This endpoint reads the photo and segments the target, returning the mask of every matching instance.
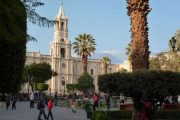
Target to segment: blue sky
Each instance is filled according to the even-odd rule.
[[[127,15],[126,4],[126,0],[63,0],[63,5],[65,14],[68,18],[69,22],[68,21],[69,39],[72,42],[74,42],[75,38],[78,34],[85,33],[91,34],[96,40],[97,45],[95,54],[105,53],[109,53],[113,55],[122,61],[127,58],[125,54],[125,49],[130,41],[130,23],[129,18]],[[152,9],[148,16],[149,36],[149,44],[151,53],[156,53],[168,50],[168,42],[171,37],[175,34],[176,30],[180,29],[180,0],[150,0],[150,6]],[[53,28],[42,28],[32,24],[28,22],[28,33],[32,36],[36,37],[38,41],[36,42],[29,42],[27,45],[27,51],[31,52],[38,51],[44,54],[49,54],[49,50],[50,46],[49,45],[53,38]],[[58,13],[60,5],[60,0],[43,0],[45,5],[36,9],[39,14],[46,17],[53,20]]]

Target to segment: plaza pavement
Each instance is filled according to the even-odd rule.
[[[29,106],[29,102],[17,102],[16,106],[16,110],[12,110],[11,108],[8,110],[5,109],[5,108],[2,110],[0,110],[0,120],[38,120],[39,109],[38,111],[36,108],[36,104],[34,109],[30,109]],[[64,108],[56,106],[54,107],[53,107],[52,111],[54,119],[55,120],[89,120],[86,118],[86,114],[85,110],[83,110],[77,109],[77,111],[76,113],[72,113],[71,109],[69,108]],[[44,119],[43,115],[41,116],[42,120]],[[47,108],[46,110],[46,115],[47,113]],[[51,120],[50,118],[49,120]]]

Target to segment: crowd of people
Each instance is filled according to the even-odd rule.
[[[6,108],[7,110],[10,109],[10,106],[13,111],[14,109],[15,111],[16,107],[17,96],[13,94],[14,95],[7,94],[3,94],[0,99],[0,103],[1,103],[0,105],[0,109],[2,109]]]
[[[9,109],[11,105],[11,109],[14,110],[16,109],[16,102],[17,100],[20,101],[20,98],[25,100],[26,102],[28,99],[29,103],[29,108],[32,109],[39,109],[38,120],[41,120],[41,117],[44,117],[45,120],[49,120],[51,117],[51,120],[53,120],[53,115],[52,110],[53,106],[58,106],[56,105],[60,103],[58,102],[64,102],[67,100],[60,100],[60,95],[58,95],[56,91],[53,95],[54,96],[48,95],[46,95],[42,92],[35,93],[30,91],[29,96],[25,96],[25,98],[19,97],[21,98],[17,97],[20,95],[13,95],[7,94],[3,96],[5,97],[0,97],[1,98],[0,101],[4,101],[4,103],[6,107],[6,109]],[[67,98],[68,107],[69,105],[71,108],[73,113],[76,113],[76,107],[78,106],[78,102],[80,101],[83,103],[82,105],[85,110],[87,114],[87,118],[91,118],[92,114],[92,112],[98,110],[96,109],[102,106],[102,99],[104,100],[103,103],[107,106],[107,110],[109,110],[111,105],[111,101],[109,93],[102,96],[102,95],[95,93],[92,95],[86,95],[78,96],[74,94],[72,97],[63,96],[63,98]],[[48,113],[46,114],[45,109],[47,109]]]

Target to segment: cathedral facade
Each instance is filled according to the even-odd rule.
[[[53,40],[51,41],[50,46],[50,55],[43,55],[39,53],[41,52],[27,52],[26,57],[26,65],[28,65],[34,62],[38,63],[41,62],[46,62],[50,64],[53,71],[57,72],[57,76],[53,76],[48,82],[49,86],[49,90],[51,90],[51,92],[55,92],[62,93],[66,90],[65,85],[68,84],[72,84],[77,83],[79,76],[83,73],[83,69],[82,62],[81,58],[72,57],[71,55],[71,51],[72,45],[68,38],[68,18],[65,16],[64,11],[62,6],[61,4],[59,12],[55,19],[54,32]],[[95,86],[95,91],[98,91],[98,84],[97,86],[98,79],[98,75],[104,74],[105,72],[103,64],[100,60],[96,59],[88,59],[88,63],[87,70],[89,74],[93,77],[93,82]],[[127,63],[127,65],[119,64],[110,64],[108,72],[118,72],[119,69],[123,68],[129,70],[129,67]],[[27,89],[27,85],[26,87],[23,89]]]

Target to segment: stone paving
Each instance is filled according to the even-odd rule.
[[[38,117],[39,112],[36,108],[34,109],[30,109],[29,106],[29,102],[17,102],[16,106],[16,110],[12,110],[11,108],[8,110],[5,109],[5,108],[2,110],[0,110],[0,120],[39,120],[37,119]],[[77,112],[75,113],[72,112],[70,108],[64,108],[56,106],[54,107],[53,107],[52,111],[54,119],[55,120],[89,120],[86,118],[86,114],[85,110],[83,110],[77,109]],[[43,120],[43,114],[41,117],[42,119]],[[46,115],[48,111],[46,109]],[[49,120],[51,120],[50,118]]]

